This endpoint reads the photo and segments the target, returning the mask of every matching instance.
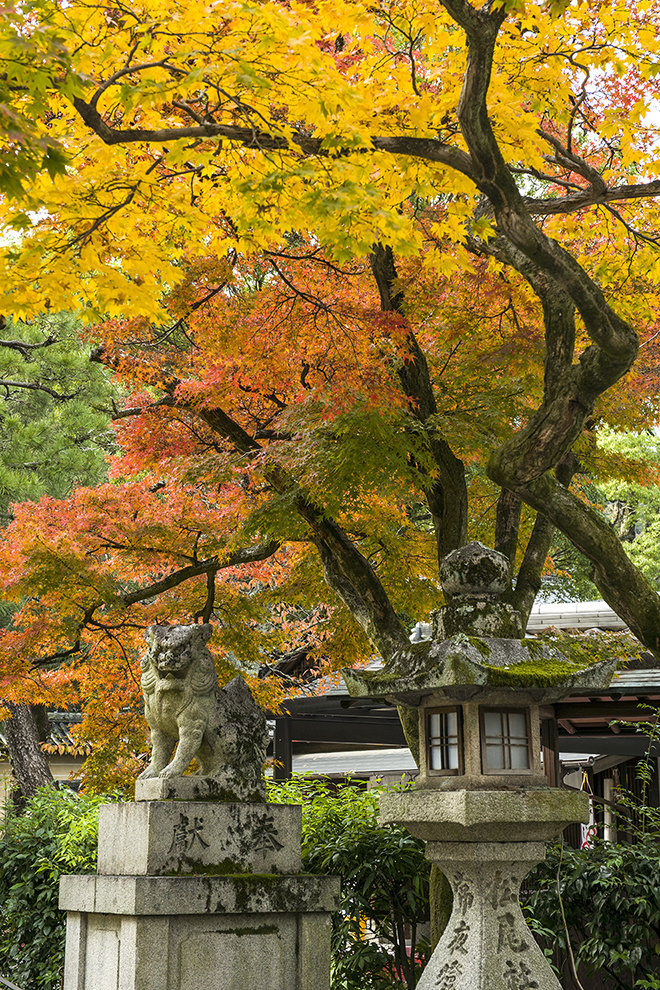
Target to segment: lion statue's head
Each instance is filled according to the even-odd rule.
[[[211,624],[198,625],[153,625],[147,628],[145,635],[148,647],[142,661],[142,674],[141,683],[145,696],[159,689],[190,690],[195,694],[206,694],[218,684],[212,657],[206,646],[212,636]]]

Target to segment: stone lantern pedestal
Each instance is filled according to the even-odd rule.
[[[412,834],[426,841],[427,857],[440,868],[452,885],[453,907],[449,922],[417,986],[420,990],[562,990],[559,983],[527,927],[518,900],[523,877],[545,856],[545,841],[556,837],[568,823],[589,820],[588,796],[568,790],[535,788],[525,791],[454,791],[420,790],[387,793],[381,797],[381,821],[403,824]]]
[[[474,542],[446,557],[439,571],[447,604],[434,617],[434,638],[393,655],[380,671],[343,671],[350,694],[382,699],[418,711],[419,783],[409,790],[385,793],[381,798],[381,821],[401,824],[426,843],[427,856],[448,878],[454,895],[451,918],[418,984],[419,990],[562,990],[527,926],[518,901],[522,879],[544,856],[545,843],[558,836],[569,823],[589,821],[589,806],[586,794],[549,786],[541,762],[540,711],[569,693],[601,691],[609,685],[617,660],[598,657],[593,640],[566,637],[524,640],[520,615],[509,605],[508,561],[500,554]]]

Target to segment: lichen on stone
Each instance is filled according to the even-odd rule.
[[[468,635],[461,633],[441,641],[433,640],[415,644],[397,654],[379,671],[345,671],[344,675],[350,694],[390,697],[456,686],[481,686],[535,688],[566,688],[603,689],[608,686],[617,667],[643,657],[644,649],[630,634],[615,634],[581,635],[553,632],[537,638],[518,639]]]

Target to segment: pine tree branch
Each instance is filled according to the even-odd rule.
[[[19,389],[44,392],[58,401],[67,401],[76,397],[79,393],[78,391],[68,394],[60,393],[49,387],[37,382],[23,382],[4,379],[0,379],[0,387],[5,388],[8,396],[10,389]]]

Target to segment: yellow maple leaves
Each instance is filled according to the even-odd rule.
[[[368,252],[376,239],[388,243],[399,254],[421,250],[414,222],[415,202],[453,201],[444,221],[449,239],[460,242],[476,199],[473,182],[404,142],[411,138],[466,151],[456,116],[466,62],[465,35],[438,0],[392,0],[375,5],[352,0],[217,3],[183,0],[174,9],[158,0],[144,0],[129,9],[94,8],[76,0],[63,4],[49,3],[31,14],[33,27],[58,46],[57,70],[48,77],[23,62],[13,99],[16,112],[33,112],[35,130],[63,148],[70,159],[66,174],[52,177],[45,170],[30,182],[28,201],[0,203],[0,219],[15,229],[36,221],[0,258],[1,308],[25,315],[36,308],[84,306],[90,320],[105,314],[160,315],[160,294],[181,280],[180,258],[196,244],[202,253],[253,252],[277,245],[288,230],[307,230],[339,260]],[[531,1],[511,9],[496,50],[488,102],[492,126],[504,155],[513,168],[561,177],[562,169],[548,165],[548,148],[539,134],[539,125],[579,143],[595,164],[628,181],[655,168],[654,124],[648,117],[658,90],[657,2],[577,3],[566,6]],[[7,66],[23,13],[18,9],[1,21],[0,54]],[[390,136],[400,141],[395,151],[374,150],[374,141]],[[529,178],[520,180],[523,191],[535,192]]]

